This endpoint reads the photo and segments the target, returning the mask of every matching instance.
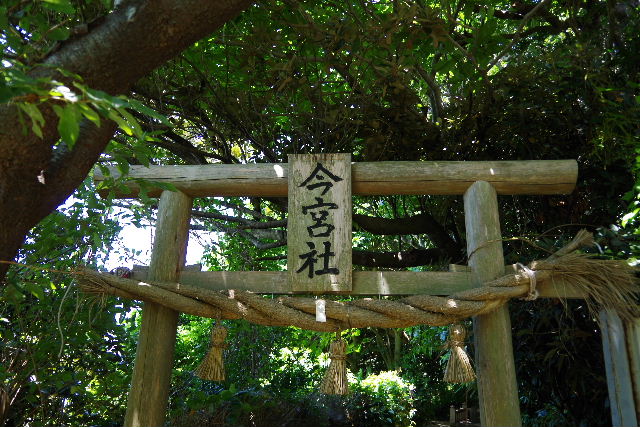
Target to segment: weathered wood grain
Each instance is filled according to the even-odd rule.
[[[603,310],[599,313],[602,336],[603,349],[612,421],[612,427],[633,427],[638,425],[634,398],[632,376],[627,351],[624,325],[617,313],[612,310]]]
[[[352,275],[352,233],[351,154],[311,154],[309,155],[289,155],[290,172],[288,190],[288,206],[289,210],[287,228],[288,284],[295,291],[310,291],[314,292],[333,291],[350,291]]]
[[[636,419],[640,421],[640,318],[636,318],[631,321],[625,322],[625,331],[627,352],[629,357],[629,363],[631,372],[631,376],[633,388],[636,415]]]
[[[174,353],[177,327],[178,312],[156,303],[144,302],[141,327],[124,425],[128,427],[144,427],[164,425]],[[166,191],[161,196],[158,209],[158,217],[148,276],[149,280],[166,281],[176,281],[184,265],[188,237],[190,213],[192,208],[192,199],[183,193]]]
[[[519,403],[511,334],[511,326],[507,304],[490,313],[474,317],[474,336],[476,352],[476,364],[481,422],[482,426],[521,426]],[[475,286],[479,286],[504,274],[504,263],[497,197],[496,191],[489,182],[480,181],[473,184],[464,195],[465,221],[469,262]]]
[[[578,168],[576,160],[541,160],[537,161],[420,162],[416,161],[392,162],[364,162],[352,164],[352,190],[355,195],[425,194],[442,195],[461,195],[476,181],[482,180],[491,183],[499,194],[567,194],[573,191],[577,178]],[[284,197],[288,195],[288,164],[255,164],[233,165],[212,164],[202,165],[150,166],[131,166],[128,176],[133,179],[141,179],[174,185],[179,190],[192,197],[223,196],[277,196]],[[139,182],[131,181],[126,184],[131,193],[116,193],[120,198],[136,198],[140,190]],[[106,179],[97,168],[94,172],[94,179],[98,184]],[[162,190],[150,184],[149,196],[158,196]],[[110,171],[113,176],[120,175],[114,166]],[[101,195],[109,191],[102,190]]]
[[[343,293],[338,292],[333,294],[345,294],[357,296],[385,296],[424,295],[446,296],[475,287],[472,283],[472,275],[467,266],[456,266],[455,273],[443,272],[381,271],[353,271],[352,291]],[[179,282],[212,290],[244,290],[260,294],[271,294],[278,295],[295,294],[287,280],[287,273],[283,271],[200,271],[195,268],[186,270],[180,273]],[[537,287],[541,298],[585,298],[583,292],[564,282],[556,280],[539,282]],[[133,278],[142,281],[148,280],[148,267],[136,266],[133,271]],[[513,274],[512,266],[505,266],[505,274]]]

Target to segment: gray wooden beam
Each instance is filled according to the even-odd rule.
[[[178,317],[179,313],[159,304],[144,302],[142,314],[142,321],[124,425],[128,427],[159,427],[164,425],[175,347]],[[149,279],[160,281],[176,281],[184,265],[189,228],[190,213],[192,208],[192,199],[183,193],[165,191],[160,198],[156,230],[149,270]]]
[[[635,406],[632,380],[626,342],[624,324],[614,310],[601,310],[600,318],[605,366],[608,388],[612,422],[612,427],[633,427],[638,425]]]
[[[375,271],[353,271],[353,289],[348,292],[325,292],[323,294],[364,296],[419,295],[433,295],[446,296],[475,287],[472,281],[472,274],[466,266],[457,266],[454,272]],[[287,273],[283,271],[199,271],[199,264],[193,268],[184,268],[177,282],[213,290],[244,290],[260,294],[286,295],[295,293],[287,282]],[[557,279],[538,282],[537,287],[541,298],[558,298],[581,299],[585,297],[585,292],[562,280]],[[132,278],[141,281],[148,280],[148,266],[135,266]],[[510,265],[505,267],[505,274],[513,274],[514,271]]]
[[[531,160],[527,161],[435,161],[360,162],[352,164],[352,187],[354,195],[430,194],[461,195],[476,181],[483,180],[491,183],[499,194],[567,194],[573,191],[577,178],[578,168],[576,160]],[[149,196],[158,196],[162,190],[153,186],[153,182],[173,185],[179,190],[192,197],[235,196],[269,196],[286,197],[288,193],[288,163],[273,164],[253,164],[231,165],[222,164],[157,166],[131,166],[127,176],[133,179],[149,180]],[[136,198],[141,190],[137,181],[127,181],[128,193],[116,191],[119,198]],[[107,180],[99,168],[93,172],[97,184]],[[116,167],[110,167],[110,176],[120,176]],[[108,189],[101,189],[100,194],[108,193]]]
[[[627,351],[629,358],[632,382],[634,393],[634,400],[637,420],[640,420],[640,318],[636,318],[631,321],[625,322],[625,328]]]
[[[507,304],[490,313],[473,317],[476,357],[476,364],[481,422],[482,426],[498,427],[503,426],[516,427],[521,425],[521,421],[508,305]],[[497,196],[496,191],[489,182],[480,181],[473,184],[464,195],[465,221],[469,262],[475,286],[479,286],[504,274],[504,262]]]

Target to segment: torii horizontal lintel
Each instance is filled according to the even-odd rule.
[[[343,293],[352,296],[385,296],[424,295],[445,296],[474,288],[471,271],[463,271],[467,266],[458,266],[460,271],[454,272],[373,271],[353,271],[353,290]],[[199,271],[199,264],[185,268],[179,275],[179,283],[195,286],[217,291],[230,290],[249,291],[258,294],[286,295],[295,293],[287,281],[287,271]],[[560,279],[539,282],[537,286],[540,298],[559,298],[580,299],[585,297],[585,293]],[[132,278],[141,281],[147,280],[148,266],[134,266]],[[505,265],[505,274],[513,274],[517,272],[516,265]],[[341,294],[341,292],[324,292],[333,295]]]
[[[357,195],[462,195],[475,181],[488,181],[500,195],[536,195],[569,194],[575,188],[578,172],[577,162],[573,160],[528,160],[524,161],[435,161],[357,162],[352,164],[352,194]],[[284,163],[231,165],[223,164],[158,166],[131,166],[127,176],[130,180],[125,183],[129,193],[115,192],[118,198],[137,198],[140,191],[140,184],[134,180],[145,180],[172,185],[190,197],[241,196],[286,197],[288,193],[288,165]],[[99,168],[94,173],[94,180],[99,184],[107,179]],[[148,195],[152,197],[158,196],[163,190],[150,184]],[[121,176],[116,167],[109,167],[112,176]],[[107,193],[106,189],[100,193]]]

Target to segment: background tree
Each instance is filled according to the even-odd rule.
[[[89,102],[92,95],[71,82],[78,79],[84,87],[115,95],[126,94],[139,79],[199,39],[215,30],[248,6],[250,1],[203,2],[180,0],[155,1],[133,0],[118,2],[116,7],[108,0],[87,0],[73,3],[69,0],[31,1],[9,0],[0,9],[0,26],[4,77],[1,81],[0,136],[0,259],[6,261],[14,258],[28,231],[66,199],[82,182],[113,136],[118,118],[105,109],[106,117],[98,127],[95,110],[79,107]],[[25,111],[35,123],[33,132],[27,132],[18,124],[24,121],[21,114]],[[8,264],[1,264],[0,278],[4,278]],[[66,85],[60,96],[51,89]],[[78,104],[78,108],[60,108],[66,104]],[[64,94],[81,92],[82,97]]]

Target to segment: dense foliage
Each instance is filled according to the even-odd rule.
[[[39,76],[35,64],[100,23],[114,8],[111,1],[70,0],[10,1],[0,4],[0,44],[3,48],[0,101],[20,108],[22,132],[42,138],[45,120],[57,120],[60,149],[73,147],[85,122],[106,125],[114,120],[118,128],[99,161],[100,166],[115,165],[124,173],[130,165],[286,162],[288,153],[351,152],[355,161],[406,160],[471,160],[578,159],[580,172],[577,188],[570,196],[500,198],[502,221],[506,262],[527,262],[564,243],[581,226],[596,232],[600,256],[638,259],[640,124],[640,15],[635,1],[541,2],[469,1],[263,1],[136,83],[126,96],[114,96],[90,88],[79,76],[61,71],[57,79]],[[124,221],[154,220],[156,201],[145,198],[131,210],[119,210],[120,201],[100,199],[88,181],[68,204],[33,228],[5,282],[0,308],[0,425],[119,425],[123,417],[139,325],[138,303],[122,300],[90,301],[79,295],[66,271],[83,264],[102,269]],[[354,393],[345,399],[329,399],[316,394],[331,337],[290,328],[265,328],[229,321],[228,380],[221,384],[204,383],[192,374],[207,350],[210,322],[183,315],[180,320],[169,415],[174,425],[364,425],[423,425],[430,420],[447,418],[449,405],[478,400],[474,388],[443,384],[442,330],[424,327],[395,330],[364,329],[346,332]],[[582,304],[547,300],[511,304],[521,404],[525,425],[606,425],[610,423],[598,326]],[[449,197],[354,197],[354,268],[444,269],[451,262],[465,263],[464,221],[461,198]],[[192,229],[215,232],[202,259],[209,269],[278,270],[285,266],[287,200],[272,198],[196,200]]]

